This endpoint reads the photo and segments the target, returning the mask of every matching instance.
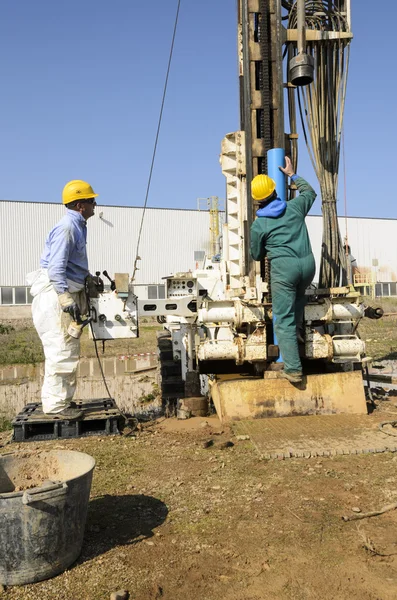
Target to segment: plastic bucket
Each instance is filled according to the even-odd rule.
[[[20,585],[35,582],[52,577],[64,571],[76,560],[81,551],[95,460],[87,454],[74,451],[45,451],[29,453],[12,453],[0,457],[0,583],[7,585]]]

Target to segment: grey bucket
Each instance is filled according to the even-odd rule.
[[[30,454],[26,453],[17,454],[11,453],[0,457],[0,583],[7,585],[20,585],[40,581],[54,576],[64,571],[76,560],[81,552],[93,472],[95,461],[89,454],[73,451],[44,451]],[[16,486],[21,487],[21,480],[31,477],[29,473],[32,466],[34,475],[46,480],[37,487],[16,492]]]

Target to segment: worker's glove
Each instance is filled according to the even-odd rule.
[[[71,316],[73,321],[77,323],[81,323],[82,319],[80,309],[77,304],[78,303],[75,303],[69,307],[64,311],[69,313]]]
[[[58,299],[63,312],[68,312],[71,316],[73,320],[77,322],[81,322],[81,313],[79,308],[72,295],[68,291],[58,295]]]
[[[71,293],[67,291],[63,293],[58,295],[59,304],[64,312],[68,312],[69,307],[76,303],[74,297],[70,294]]]

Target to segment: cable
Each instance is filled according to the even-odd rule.
[[[304,135],[310,158],[319,181],[322,195],[323,233],[319,287],[329,288],[347,284],[346,260],[339,228],[336,208],[339,164],[350,47],[350,40],[345,38],[320,42],[307,42],[307,52],[313,57],[315,67],[313,84],[297,89],[299,111]],[[306,0],[306,28],[319,31],[349,31],[346,17],[339,12],[337,3],[333,0]],[[297,6],[295,2],[289,16],[289,28],[297,28]]]
[[[385,421],[379,424],[378,427],[381,432],[394,437],[397,437],[397,433],[390,431],[385,430],[384,427],[386,425],[391,425],[392,427],[396,427],[397,423],[396,419],[392,421]]]
[[[345,148],[345,140],[344,129],[342,132],[342,156],[344,180],[344,195],[345,227],[346,249],[346,255],[349,244],[348,239],[348,231],[347,208],[347,202],[346,179],[346,171]]]
[[[345,145],[345,134],[343,128],[341,142],[342,140],[342,156],[343,170],[344,192],[344,204],[345,232],[344,248],[345,250],[346,264],[347,284],[354,284],[354,278],[351,260],[349,255],[351,254],[350,249],[348,231],[347,204],[346,174],[346,168]]]
[[[367,385],[367,390],[369,399],[372,405],[375,407],[375,402],[371,391],[370,378],[369,371],[367,363],[365,366],[365,370]]]
[[[105,387],[108,395],[109,399],[113,399],[113,398],[108,387],[103,369],[102,363],[100,359],[97,344],[98,340],[95,337],[94,331],[93,329],[92,322],[90,322],[90,324],[91,332],[94,343],[95,351],[99,366],[103,381]]]
[[[181,0],[178,0],[178,2],[175,20],[172,38],[166,75],[162,98],[162,99],[155,140],[151,163],[143,210],[138,237],[136,251],[136,257],[134,263],[133,273],[131,278],[131,282],[134,281],[136,270],[137,272],[137,263],[139,259],[139,248],[143,224],[150,188],[153,170],[156,154],[159,135],[160,131],[165,100],[167,89],[170,70],[177,27],[179,15]]]
[[[109,399],[115,401],[111,394],[107,383],[102,364],[99,354],[97,345],[98,341],[95,336],[93,328],[92,322],[89,323],[90,327],[94,344],[96,356],[99,366],[104,385],[106,389]],[[128,417],[120,408],[116,403],[117,408],[121,415],[124,419],[126,426],[134,424],[135,428],[139,422],[136,417]],[[87,295],[87,299],[89,302],[89,298]]]

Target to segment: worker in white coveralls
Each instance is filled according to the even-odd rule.
[[[76,385],[76,374],[80,351],[80,340],[68,334],[68,328],[72,321],[79,322],[87,310],[85,287],[85,280],[89,273],[86,248],[87,230],[87,220],[94,215],[97,195],[89,183],[79,180],[74,180],[67,183],[63,189],[62,200],[67,209],[66,213],[50,232],[47,238],[40,262],[40,269],[26,276],[33,298],[32,308],[33,322],[42,342],[45,356],[45,372],[42,390],[42,404],[44,413],[58,416],[68,420],[77,420],[83,418],[83,411],[77,409],[72,401]]]

